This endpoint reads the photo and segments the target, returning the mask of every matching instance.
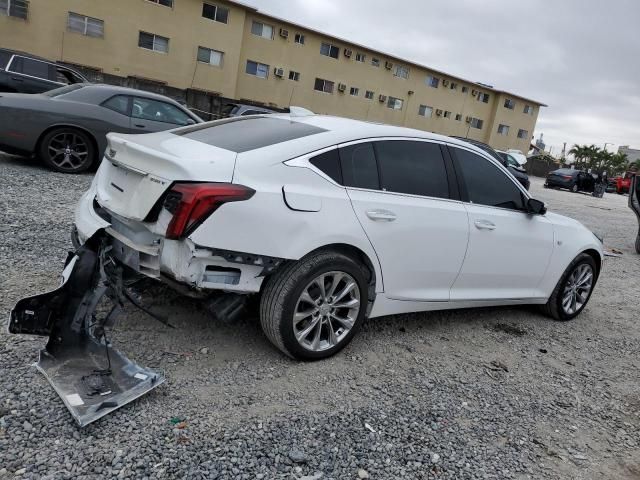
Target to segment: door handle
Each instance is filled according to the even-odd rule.
[[[142,124],[135,124],[135,127],[142,128],[146,128],[146,125]]]
[[[390,222],[396,220],[397,217],[395,213],[387,210],[370,210],[365,213],[371,220],[378,221],[383,221]]]
[[[24,79],[16,77],[11,77],[12,80],[16,82],[24,82]]]
[[[495,230],[497,226],[493,223],[487,220],[478,220],[474,222],[476,227],[477,228],[481,230]]]

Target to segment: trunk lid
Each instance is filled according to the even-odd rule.
[[[232,182],[237,153],[166,132],[153,133],[155,134],[135,135],[117,134],[111,133],[107,135],[108,144],[104,159],[96,176],[97,198],[99,204],[110,211],[123,217],[140,221],[144,220],[158,200],[170,187],[173,182],[184,181],[211,182]]]

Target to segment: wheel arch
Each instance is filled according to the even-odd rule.
[[[75,124],[69,123],[60,123],[51,125],[41,132],[36,142],[34,150],[36,153],[40,151],[41,145],[43,140],[47,134],[56,129],[66,128],[70,128],[79,130],[86,134],[92,143],[94,149],[94,153],[95,157],[93,160],[95,164],[99,159],[99,147],[98,142],[94,134],[86,128]]]
[[[601,254],[596,249],[590,248],[585,250],[584,250],[580,253],[582,254],[586,254],[592,257],[595,263],[596,267],[596,279],[600,278],[599,277],[602,266],[602,259],[603,261]]]

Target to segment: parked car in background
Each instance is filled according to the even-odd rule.
[[[229,103],[224,106],[222,110],[222,117],[233,117],[253,115],[264,114],[268,114],[279,113],[275,111],[270,109],[243,104],[235,103]]]
[[[60,65],[32,55],[5,49],[0,49],[0,92],[32,93],[41,93],[67,85],[89,82],[82,74],[68,67]]]
[[[490,146],[482,142],[476,140],[459,137],[451,137],[470,143],[486,152],[499,162],[504,165],[511,174],[523,185],[526,190],[529,190],[530,186],[530,181],[526,172],[512,156],[512,155],[505,152],[499,152],[495,150]]]
[[[514,158],[521,167],[527,163],[527,158],[525,154],[524,154],[519,150],[512,149],[508,149],[507,152],[508,153]]]
[[[546,188],[562,188],[570,190],[573,192],[586,192],[593,193],[595,188],[597,178],[592,174],[582,170],[570,169],[562,168],[548,173],[546,179],[544,186]]]
[[[628,204],[637,217],[638,223],[638,231],[635,242],[635,249],[638,254],[640,254],[640,176],[637,172],[633,172],[630,181],[630,186]]]
[[[623,176],[616,177],[616,193],[621,194],[628,193],[630,192],[631,180],[634,174],[634,172],[627,171]]]
[[[97,163],[104,152],[107,144],[106,136],[107,132],[130,133],[150,133],[203,122],[200,118],[175,101],[161,95],[128,88],[93,84],[75,84],[37,95],[10,93],[0,93],[0,151],[22,155],[37,155],[47,165],[58,172],[77,173],[85,171]]]

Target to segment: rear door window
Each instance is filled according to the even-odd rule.
[[[452,148],[465,183],[470,203],[517,210],[524,210],[524,194],[506,174],[490,161],[472,152],[457,148]]]
[[[52,66],[52,72],[53,74],[51,80],[68,85],[79,83],[83,83],[85,80],[77,74],[70,70],[66,68],[59,66]]]
[[[418,141],[398,140],[382,141],[374,143],[380,173],[382,190],[392,192],[441,198],[449,198],[449,190],[445,162],[439,144]]]
[[[348,146],[340,148],[340,154],[342,169],[343,181],[345,186],[359,188],[379,190],[380,186],[379,176],[375,154],[372,143],[368,142]]]
[[[342,184],[342,174],[338,149],[334,149],[309,159],[310,163],[320,170],[339,184]]]

